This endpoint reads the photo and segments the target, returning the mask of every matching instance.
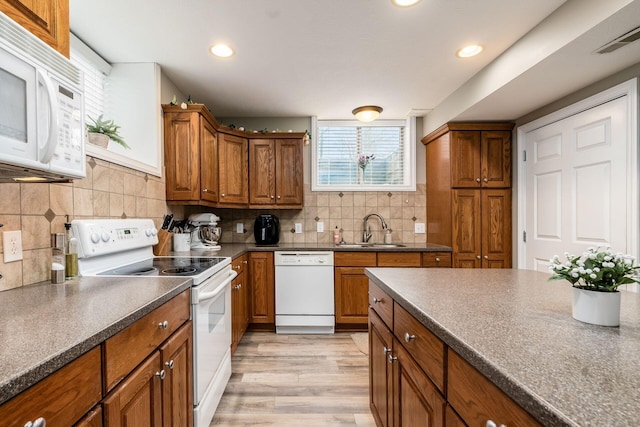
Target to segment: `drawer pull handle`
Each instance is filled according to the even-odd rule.
[[[39,417],[41,418],[38,418],[34,421],[29,421],[23,425],[25,426],[23,427],[46,427],[46,422],[45,418]]]
[[[157,324],[159,328],[164,330],[168,329],[169,325],[168,321],[166,320]]]
[[[173,369],[174,367],[174,360],[172,359],[167,362],[165,362],[165,367],[166,365],[169,369]]]
[[[407,332],[404,334],[404,338],[407,343],[409,343],[417,338],[416,337],[416,336]]]
[[[383,354],[387,355],[387,354],[391,353],[392,349],[385,347],[383,347]]]
[[[438,257],[436,257],[435,260],[436,262],[440,262],[440,258]]]
[[[373,300],[374,304],[378,304],[378,303],[382,302],[382,300],[377,298],[378,297],[373,297]]]
[[[243,260],[242,263],[246,265],[248,262],[247,260]]]
[[[397,357],[392,355],[393,354],[389,354],[388,357],[388,359],[389,363],[393,363],[393,362],[397,361]]]
[[[160,371],[155,373],[155,376],[157,376],[161,379],[159,380],[164,380],[166,376],[166,373],[164,369]]]
[[[241,266],[240,268],[240,265],[235,265],[233,268],[237,270],[240,270]]]

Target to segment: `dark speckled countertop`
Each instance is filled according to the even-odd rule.
[[[525,270],[369,268],[365,271],[367,275],[401,305],[542,423],[549,426],[639,426],[640,419],[640,294],[623,291],[620,327],[613,328],[590,325],[574,320],[571,314],[572,287],[566,282],[547,282],[549,274]]]
[[[0,404],[32,385],[107,339],[191,286],[191,278],[101,278],[87,277],[56,285],[47,283],[28,286],[0,292]]]

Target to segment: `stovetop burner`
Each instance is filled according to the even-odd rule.
[[[225,260],[223,257],[190,257],[154,257],[130,264],[111,269],[98,273],[98,275],[117,276],[138,276],[142,275],[153,276],[194,276],[199,274]]]

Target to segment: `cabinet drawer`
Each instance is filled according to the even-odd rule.
[[[376,285],[373,282],[369,281],[369,304],[389,327],[393,324],[393,302],[392,298]]]
[[[359,266],[366,267],[375,267],[377,264],[377,258],[375,252],[334,252],[334,266],[344,266],[348,267],[351,266],[355,267]]]
[[[448,353],[448,400],[467,425],[486,425],[488,420],[492,420],[497,425],[517,426],[522,427],[541,425],[517,404],[479,372],[456,353],[449,348]]]
[[[378,267],[420,267],[421,265],[420,252],[378,252]]]
[[[443,342],[421,324],[416,319],[397,303],[394,303],[394,324],[393,326],[394,334],[428,376],[441,392],[444,392],[444,370],[445,346]]]
[[[248,262],[248,258],[247,254],[245,254],[241,256],[233,259],[232,262],[232,269],[238,273],[238,275],[239,275],[244,272],[247,266]]]
[[[109,391],[139,364],[186,321],[190,318],[190,291],[186,290],[114,336],[105,341],[104,345],[105,377],[105,391]]]
[[[452,267],[452,256],[450,252],[424,252],[422,258],[422,267]]]
[[[101,400],[101,371],[100,348],[97,347],[52,374],[7,402],[0,406],[0,425],[8,427],[18,426],[22,427],[29,421],[33,421],[41,416],[46,420],[47,425],[54,426],[68,426],[73,424],[77,421]]]

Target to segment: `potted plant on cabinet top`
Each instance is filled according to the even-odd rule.
[[[118,133],[120,126],[116,125],[113,120],[107,120],[103,118],[103,114],[100,114],[97,119],[87,116],[92,122],[87,124],[88,138],[90,143],[94,144],[106,149],[109,141],[112,140],[125,148],[130,149],[130,148]]]
[[[615,254],[608,248],[590,248],[581,255],[576,256],[565,253],[566,262],[562,263],[557,255],[551,259],[549,269],[553,274],[548,280],[567,280],[573,285],[573,317],[577,320],[587,323],[605,326],[618,326],[620,315],[620,297],[619,286],[639,282],[636,276],[636,272],[640,267],[634,265],[634,258],[620,253]]]

